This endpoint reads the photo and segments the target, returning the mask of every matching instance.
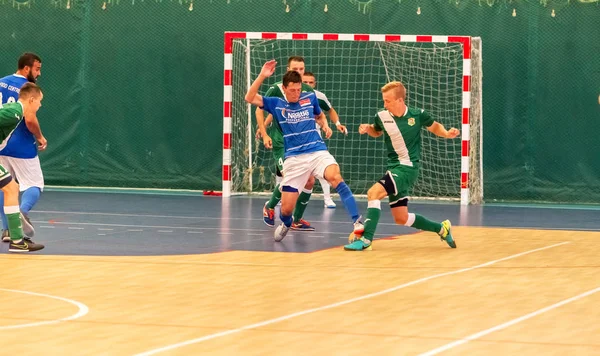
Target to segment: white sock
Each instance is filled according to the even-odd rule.
[[[321,185],[324,196],[324,200],[328,199],[332,199],[331,198],[330,190],[331,188],[328,182],[324,179],[319,178],[319,181]]]

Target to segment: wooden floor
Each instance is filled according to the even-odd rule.
[[[430,352],[452,355],[599,355],[600,348],[600,232],[585,232],[455,227],[453,231],[459,245],[455,251],[429,234],[422,233],[376,242],[373,250],[359,253],[346,252],[338,248],[311,253],[291,253],[235,251],[203,255],[128,257],[5,255],[0,258],[0,268],[4,271],[0,285],[0,330],[3,336],[0,355],[132,355],[136,354],[187,355],[414,355]]]

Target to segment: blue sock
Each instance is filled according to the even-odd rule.
[[[20,211],[27,215],[29,212],[37,202],[40,197],[41,191],[39,187],[30,187],[23,192],[21,198]]]
[[[292,215],[286,216],[280,215],[280,218],[286,227],[290,227],[292,223],[293,220]]]
[[[337,186],[336,190],[340,196],[341,199],[347,211],[352,218],[352,222],[355,222],[359,217],[358,208],[354,197],[350,189],[345,182],[342,182]]]
[[[4,195],[3,191],[0,190],[0,215],[2,219],[2,226],[4,230],[8,230],[8,223],[6,215],[4,211]]]

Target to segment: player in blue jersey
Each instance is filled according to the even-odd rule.
[[[28,216],[29,212],[37,202],[44,187],[44,181],[38,154],[38,150],[42,151],[47,147],[47,142],[41,131],[37,117],[33,117],[19,122],[5,144],[0,147],[0,164],[15,177],[19,184],[19,188],[22,193],[20,208],[23,228],[26,238],[32,237],[35,231]],[[16,102],[21,88],[24,84],[30,82],[35,83],[41,74],[41,58],[33,53],[24,53],[18,60],[18,68],[16,73],[0,79],[0,106]],[[1,213],[3,226],[2,237],[3,241],[10,242],[10,235],[7,220],[4,212]],[[4,195],[0,194],[0,206]]]
[[[277,62],[272,60],[265,63],[259,75],[247,92],[245,98],[247,102],[257,106],[273,115],[273,123],[279,126],[283,134],[285,148],[283,170],[284,175],[280,187],[282,193],[280,217],[283,223],[275,230],[274,239],[279,242],[286,236],[293,222],[292,214],[301,189],[312,175],[325,178],[334,189],[336,189],[354,224],[354,231],[360,234],[364,229],[353,194],[342,178],[338,164],[328,150],[316,127],[316,122],[320,125],[327,138],[331,137],[332,131],[323,115],[314,92],[302,92],[302,77],[297,71],[289,71],[283,76],[282,87],[284,98],[274,97],[263,97],[257,93],[263,81],[274,73]]]

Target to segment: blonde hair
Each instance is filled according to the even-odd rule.
[[[26,82],[20,89],[19,95],[19,99],[27,99],[31,97],[37,97],[41,95],[41,89],[37,84],[30,82]]]
[[[395,93],[396,99],[400,99],[405,100],[406,96],[406,90],[404,86],[401,82],[395,81],[393,81],[388,83],[381,88],[381,92],[383,93],[395,90]]]

